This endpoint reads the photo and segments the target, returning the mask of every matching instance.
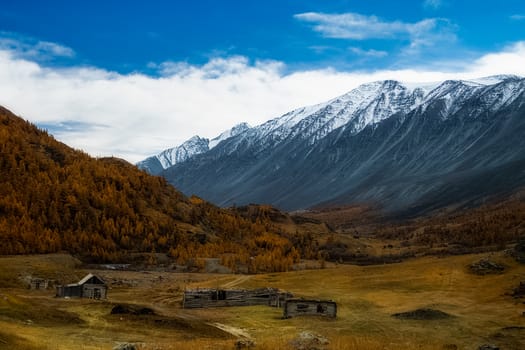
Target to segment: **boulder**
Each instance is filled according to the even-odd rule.
[[[518,298],[525,297],[525,281],[521,281],[518,287],[515,288],[512,295],[513,297]]]
[[[138,346],[132,343],[122,343],[118,345],[114,347],[113,346],[113,350],[138,350]]]
[[[523,263],[525,263],[525,238],[522,238],[515,246],[512,254],[518,262]]]
[[[473,273],[478,275],[497,274],[502,273],[505,269],[506,268],[502,265],[490,260],[489,258],[483,258],[477,262],[473,263],[469,266],[469,270]]]
[[[328,339],[322,336],[305,331],[299,333],[298,337],[290,341],[290,344],[294,350],[321,350],[326,349],[326,347],[329,343]]]
[[[252,340],[248,339],[240,339],[236,341],[234,347],[237,350],[246,349],[250,349],[255,347],[256,343]]]
[[[499,350],[499,347],[495,345],[491,344],[485,344],[480,346],[479,345],[478,350]]]

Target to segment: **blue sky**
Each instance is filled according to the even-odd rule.
[[[239,122],[246,121],[254,125],[306,104],[317,103],[345,92],[365,81],[390,78],[411,81],[425,81],[501,73],[525,74],[525,50],[525,2],[521,0],[482,1],[461,0],[366,1],[360,0],[164,1],[0,1],[0,103],[56,133],[57,138],[96,155],[116,155],[134,161],[179,143],[195,134],[212,137]]]
[[[64,65],[85,64],[125,73],[137,71],[153,74],[152,65],[168,61],[180,61],[196,64],[203,64],[213,57],[239,55],[255,60],[276,60],[285,62],[290,70],[331,67],[343,70],[401,67],[431,64],[442,58],[459,59],[497,50],[510,43],[525,38],[525,3],[521,0],[484,1],[462,0],[368,1],[332,0],[277,0],[255,1],[246,0],[150,1],[18,1],[1,1],[0,30],[15,35],[55,43],[72,49],[76,54],[72,57],[61,57],[52,63]]]

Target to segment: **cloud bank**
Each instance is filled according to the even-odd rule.
[[[344,72],[333,69],[306,70],[287,73],[285,64],[277,61],[253,61],[241,56],[211,59],[206,64],[197,66],[179,62],[151,63],[150,67],[158,70],[159,75],[154,77],[139,73],[123,75],[95,67],[54,68],[45,66],[36,59],[30,46],[0,45],[0,104],[27,119],[50,130],[59,140],[96,156],[118,156],[134,162],[181,143],[195,134],[211,138],[234,125],[244,121],[256,125],[296,108],[321,102],[344,93],[363,83],[383,79],[394,79],[410,82],[433,82],[448,79],[464,79],[499,74],[515,74],[525,76],[525,42],[517,42],[497,52],[487,54],[468,62],[449,62],[450,70],[406,69],[363,72]],[[43,50],[42,55],[73,55],[74,51],[59,45],[32,43],[36,50]],[[378,55],[383,53],[370,51],[369,55]]]

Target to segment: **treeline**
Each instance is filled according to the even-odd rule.
[[[228,210],[219,208],[198,198],[187,198],[167,183],[163,178],[151,176],[122,160],[114,158],[95,159],[54,140],[48,133],[0,108],[0,254],[52,253],[65,250],[92,262],[125,262],[133,252],[154,253],[167,253],[183,265],[199,257],[220,257],[226,265],[235,270],[240,266],[248,266],[250,272],[287,270],[302,257],[316,256],[317,243],[310,235],[302,234],[299,229],[290,235],[266,214],[274,209],[261,207],[257,215],[246,216],[239,210]]]
[[[397,239],[406,240],[415,244],[431,246],[450,244],[469,248],[485,246],[499,246],[503,247],[507,244],[516,242],[521,238],[525,237],[525,202],[521,199],[512,199],[495,204],[485,205],[474,209],[464,210],[454,214],[437,216],[429,218],[416,220],[409,223],[385,226],[378,230],[378,237],[389,239]]]

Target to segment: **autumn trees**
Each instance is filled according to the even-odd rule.
[[[285,271],[301,258],[301,253],[315,251],[311,240],[290,236],[281,231],[276,223],[276,211],[262,207],[249,215],[236,210],[221,209],[196,197],[188,198],[166,183],[163,178],[151,176],[122,160],[114,158],[95,159],[56,141],[45,132],[15,116],[0,107],[0,254],[50,253],[65,250],[92,261],[105,262],[125,261],[130,252],[167,253],[181,264],[187,264],[191,259],[211,257],[221,258],[233,270],[248,265],[250,272],[267,271]]]

